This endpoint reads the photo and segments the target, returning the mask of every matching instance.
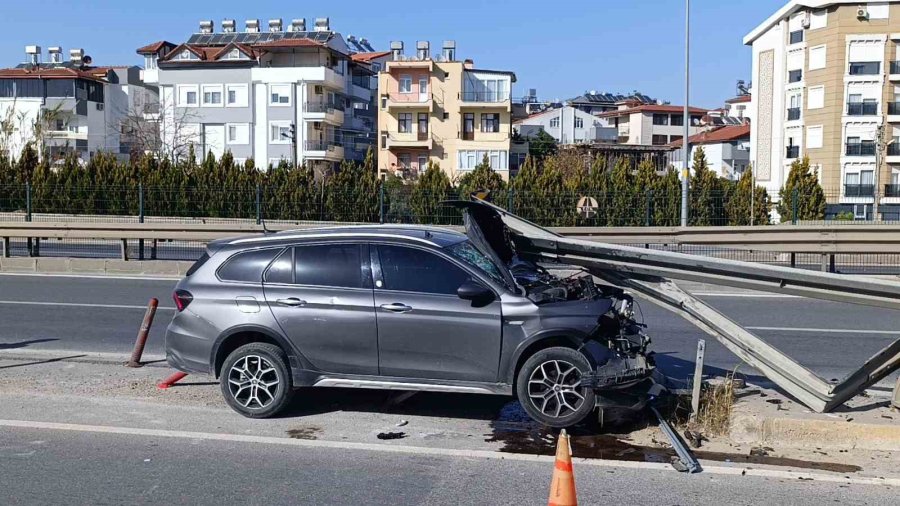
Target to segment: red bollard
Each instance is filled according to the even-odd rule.
[[[149,302],[141,327],[138,334],[130,360],[125,365],[133,368],[142,367],[141,358],[158,305],[158,299],[152,298]]]
[[[175,372],[157,384],[158,389],[168,389],[189,374],[182,372]]]

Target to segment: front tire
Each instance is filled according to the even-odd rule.
[[[556,428],[565,428],[581,423],[595,408],[595,395],[593,389],[581,386],[583,376],[593,369],[584,355],[573,349],[561,347],[554,347],[538,351],[525,362],[519,372],[516,383],[517,396],[521,404],[530,417],[545,425]]]
[[[220,386],[227,405],[242,415],[249,418],[266,418],[276,415],[288,405],[293,392],[290,375],[288,370],[286,356],[281,348],[267,343],[251,343],[238,348],[227,357],[220,371]]]

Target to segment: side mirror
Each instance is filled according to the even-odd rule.
[[[495,293],[487,287],[480,283],[470,279],[458,288],[457,293],[460,299],[472,301],[474,307],[483,307],[489,304],[495,300]]]

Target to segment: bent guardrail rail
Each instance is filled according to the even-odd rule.
[[[900,340],[893,342],[838,384],[832,385],[793,359],[695,297],[680,289],[671,279],[677,279],[841,302],[895,309],[900,309],[900,283],[773,266],[594,242],[581,238],[565,237],[515,216],[490,203],[478,201],[498,212],[520,251],[536,258],[580,266],[609,283],[634,291],[637,295],[678,314],[718,340],[727,348],[808,407],[818,412],[828,412],[900,368]]]

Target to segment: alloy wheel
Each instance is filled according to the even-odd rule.
[[[579,392],[582,379],[581,373],[577,367],[568,362],[560,360],[551,360],[543,363],[533,371],[529,379],[528,388],[528,395],[533,405],[545,415],[556,418],[564,417],[579,410],[585,401],[584,396]]]
[[[245,408],[254,409],[260,409],[264,408],[273,402],[279,386],[279,381],[276,369],[267,359],[257,355],[247,355],[236,361],[229,370],[228,381],[231,394],[236,401]]]

